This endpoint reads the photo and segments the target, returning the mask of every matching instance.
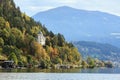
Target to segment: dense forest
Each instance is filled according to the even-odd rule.
[[[30,66],[39,65],[43,68],[47,68],[55,65],[56,64],[70,64],[79,65],[81,61],[81,56],[77,49],[77,48],[74,47],[72,43],[67,43],[63,35],[59,33],[58,34],[54,34],[52,31],[48,31],[45,26],[38,22],[35,22],[32,18],[21,12],[19,7],[16,7],[16,6],[13,0],[0,0],[0,60],[13,60],[17,66],[25,66],[32,65]],[[46,38],[46,44],[43,46],[37,42],[37,36],[39,32],[42,32],[43,34]]]
[[[82,58],[76,47],[71,43],[67,42],[62,34],[58,33],[59,34],[55,34],[51,31],[48,31],[45,26],[38,22],[34,21],[35,20],[20,11],[20,8],[16,6],[13,0],[0,0],[0,61],[14,61],[14,64],[19,67],[33,67],[37,66],[41,68],[53,68],[57,65],[76,65],[80,67],[89,67],[102,66],[106,65],[101,61],[97,59],[94,59],[90,57],[87,58],[87,60],[82,60]],[[38,33],[41,31],[46,39],[45,42],[45,45],[40,44],[38,41]]]

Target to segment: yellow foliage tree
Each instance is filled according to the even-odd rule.
[[[8,21],[5,23],[5,27],[7,28],[10,28],[10,25]]]
[[[43,45],[41,45],[37,42],[33,41],[32,44],[34,46],[32,46],[34,50],[35,56],[39,61],[42,60],[47,60],[45,59],[49,60],[50,60],[50,59],[44,48],[41,46]]]

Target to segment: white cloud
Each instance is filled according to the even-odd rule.
[[[117,15],[119,15],[120,17],[120,8],[119,10],[120,4],[120,0],[14,0],[19,7],[20,5],[20,7],[22,11],[27,13],[29,15],[33,15],[33,14],[38,12],[38,10],[40,11],[47,10],[54,7],[65,6],[63,5],[69,6],[80,9],[91,10],[95,10],[105,12],[111,13]]]
[[[57,2],[64,4],[73,4],[77,3],[77,0],[60,0]]]
[[[37,6],[29,6],[28,9],[34,11],[42,11],[50,9],[54,8],[51,6],[41,6],[43,7]]]
[[[118,32],[114,32],[114,33],[109,34],[117,39],[120,39],[120,33]]]
[[[120,17],[120,8],[119,10],[120,4],[120,0],[78,0],[78,1],[75,5],[71,5],[74,7],[80,9],[92,10],[97,11],[107,12],[112,14],[119,15]]]
[[[118,36],[114,38],[119,39],[120,39],[120,36]]]
[[[117,36],[119,35],[120,37],[120,33],[114,32],[115,33],[111,33],[110,35]]]

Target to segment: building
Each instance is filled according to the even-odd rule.
[[[11,68],[15,68],[15,66],[14,61],[1,60],[0,61],[0,66],[3,68],[8,68],[6,69]]]
[[[38,42],[42,45],[45,45],[46,38],[44,37],[42,32],[39,32],[38,35],[38,40],[37,38]]]

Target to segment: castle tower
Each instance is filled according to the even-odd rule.
[[[37,38],[38,42],[42,45],[45,45],[46,38],[44,37],[42,32],[39,32],[38,35],[38,40]]]

